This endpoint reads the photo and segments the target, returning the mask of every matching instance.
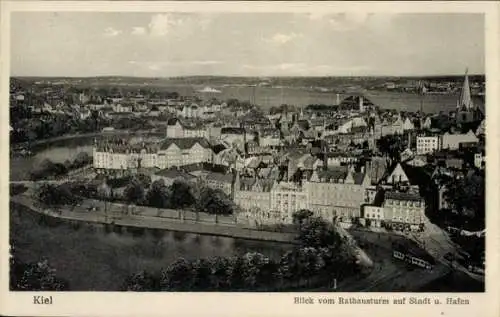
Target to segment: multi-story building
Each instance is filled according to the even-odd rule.
[[[425,222],[425,201],[417,193],[411,192],[405,192],[407,193],[399,192],[389,191],[385,193],[384,202],[382,206],[384,209],[384,221],[395,230],[422,230]]]
[[[276,129],[270,130],[271,129],[267,130],[264,130],[260,133],[259,138],[259,142],[261,147],[266,147],[275,148],[281,146],[280,131]]]
[[[234,202],[243,209],[238,214],[238,222],[246,223],[254,226],[260,224],[275,224],[283,222],[280,215],[271,211],[271,191],[274,182],[272,180],[243,177],[239,178],[239,174],[237,174],[235,179],[234,188]]]
[[[271,214],[271,218],[280,219],[282,223],[286,223],[290,224],[293,223],[293,213],[302,209],[309,209],[309,191],[305,187],[293,182],[282,182],[278,183],[275,183],[271,191],[271,206],[270,210]]]
[[[352,154],[344,152],[329,152],[331,153],[327,153],[327,165],[332,167],[344,165],[349,164],[354,164],[358,162],[360,158],[359,156]]]
[[[439,148],[439,137],[437,136],[417,136],[416,144],[417,154],[420,155],[432,153],[438,150]]]
[[[196,163],[211,162],[212,156],[212,150],[207,140],[203,138],[169,138],[162,143],[158,152],[157,161],[157,167],[162,169],[174,166],[181,166]]]
[[[456,150],[460,148],[460,144],[463,143],[477,143],[480,141],[471,129],[470,131],[464,134],[452,134],[448,132],[444,133],[441,137],[441,149],[443,149]]]
[[[396,116],[396,117],[387,118],[380,123],[376,122],[374,125],[374,133],[377,138],[380,137],[390,135],[400,135],[404,134],[404,123],[400,116]]]
[[[376,227],[381,227],[384,220],[384,208],[380,206],[366,205],[367,206],[363,206],[363,217],[367,226]]]
[[[139,144],[133,145],[122,142],[104,142],[95,145],[93,149],[93,167],[98,172],[102,172],[106,170],[132,170],[142,168],[151,168],[157,166],[157,154],[158,148],[155,144],[151,145]]]
[[[208,138],[208,134],[207,130],[201,127],[189,126],[185,124],[175,117],[167,121],[167,138]]]
[[[366,202],[366,190],[371,184],[369,172],[363,170],[359,172],[355,172],[351,167],[338,169],[322,170],[314,171],[309,180],[304,185],[308,194],[310,210],[322,217],[326,220],[331,221],[335,218],[342,222],[350,222],[355,218],[360,217],[360,206]]]
[[[214,189],[218,189],[225,193],[228,197],[233,197],[233,187],[232,189],[233,181],[233,174],[231,173],[226,173],[226,174],[214,172],[209,172],[205,177],[205,182],[207,186]]]

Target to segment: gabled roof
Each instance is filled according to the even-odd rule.
[[[208,141],[204,138],[169,138],[167,139],[161,143],[160,149],[164,150],[171,146],[173,144],[177,145],[180,149],[191,149],[194,145],[198,143],[199,144],[204,148],[210,148],[210,145]]]

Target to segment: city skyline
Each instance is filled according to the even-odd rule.
[[[12,14],[11,47],[11,75],[38,77],[84,77],[105,76],[150,77],[162,78],[192,76],[265,77],[341,77],[388,76],[403,77],[462,75],[468,67],[469,75],[484,74],[484,16],[479,14],[368,14],[248,13],[117,13],[26,12]]]

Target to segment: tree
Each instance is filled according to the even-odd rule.
[[[311,281],[309,280],[325,267],[325,262],[323,258],[321,253],[316,248],[310,247],[306,247],[304,248],[299,248],[295,254],[295,263],[297,267],[296,271],[299,275],[298,276],[304,277],[308,283]]]
[[[158,279],[151,274],[145,271],[140,272],[132,275],[127,278],[124,283],[123,290],[127,291],[142,292],[148,292],[155,291],[159,290]]]
[[[149,188],[151,186],[152,182],[151,176],[143,174],[138,174],[137,176],[137,180],[142,184],[144,188]]]
[[[231,263],[230,259],[223,257],[216,257],[211,260],[212,266],[211,284],[213,289],[218,290],[228,290],[231,286]]]
[[[211,281],[212,269],[213,264],[210,260],[204,259],[197,259],[193,264],[193,290],[205,290],[209,289],[211,285]]]
[[[227,215],[233,214],[234,205],[230,199],[225,193],[220,190],[206,187],[201,190],[199,199],[196,207],[199,212],[204,212],[212,214]]]
[[[44,159],[44,160],[30,172],[30,178],[33,180],[37,180],[42,179],[47,177],[53,173],[54,167],[54,163],[48,159]]]
[[[180,258],[169,266],[163,273],[162,271],[162,277],[160,281],[160,289],[167,291],[184,291],[191,290],[193,285],[193,279],[194,277],[192,264],[186,260],[182,258]]]
[[[264,266],[269,263],[269,258],[268,258],[260,253],[250,252],[245,254],[242,258],[242,276],[244,285],[246,289],[251,289],[256,287],[258,279],[262,275],[261,271]]]
[[[147,205],[157,208],[164,208],[168,207],[168,201],[169,197],[167,192],[168,188],[165,185],[164,181],[161,179],[152,183],[151,187],[146,196],[146,201]]]
[[[139,182],[135,181],[132,181],[126,188],[124,193],[127,200],[130,204],[136,204],[138,205],[143,203],[144,201],[144,195],[145,193],[143,185]]]
[[[302,210],[297,211],[292,214],[293,223],[299,225],[299,227],[302,226],[303,222],[306,221],[310,220],[313,215],[313,212],[309,210],[305,209],[300,209]]]
[[[193,206],[196,202],[191,190],[190,186],[185,182],[177,180],[175,180],[170,188],[171,192],[170,201],[172,208],[183,208]]]
[[[42,184],[35,190],[34,194],[34,198],[44,204],[49,206],[58,205],[74,205],[78,203],[82,200],[81,198],[72,194],[70,188],[64,184],[59,186],[50,184]]]
[[[485,216],[485,179],[483,175],[479,174],[473,174],[461,179],[455,180],[449,183],[445,192],[445,197],[449,202],[453,209],[457,211],[460,216],[472,221],[480,228],[484,228]]]
[[[243,258],[240,256],[234,256],[230,258],[230,264],[229,266],[228,273],[230,280],[231,290],[240,290],[244,288],[245,286],[245,281],[243,277],[244,275],[244,266],[245,264]]]
[[[301,244],[305,246],[316,247],[337,246],[341,243],[341,239],[339,235],[335,230],[333,226],[322,219],[318,217],[314,217],[310,219],[310,221],[306,222],[300,227],[298,239]]]
[[[112,196],[112,190],[109,185],[105,182],[104,182],[96,188],[96,193],[98,198],[104,200],[109,200]]]
[[[294,278],[295,277],[294,273],[294,255],[293,251],[289,251],[282,255],[280,259],[278,269],[275,275],[279,280],[282,287],[286,282],[291,282]]]
[[[9,260],[10,267],[10,290],[15,291],[64,291],[69,290],[69,285],[67,281],[56,276],[56,272],[54,268],[49,265],[47,260],[43,260],[38,262],[34,262],[26,263],[19,260],[16,251],[15,246],[11,244],[10,249],[10,262]]]
[[[88,164],[92,161],[92,157],[86,152],[82,152],[78,153],[74,160],[72,165],[73,165],[74,168],[79,168],[84,166]]]

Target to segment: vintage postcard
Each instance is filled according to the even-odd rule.
[[[493,2],[372,2],[368,3],[314,2],[114,2],[1,1],[1,5],[2,195],[2,249],[0,312],[5,315],[56,316],[256,315],[359,316],[369,311],[376,316],[426,315],[435,316],[498,316],[498,204],[498,140],[500,4]]]

